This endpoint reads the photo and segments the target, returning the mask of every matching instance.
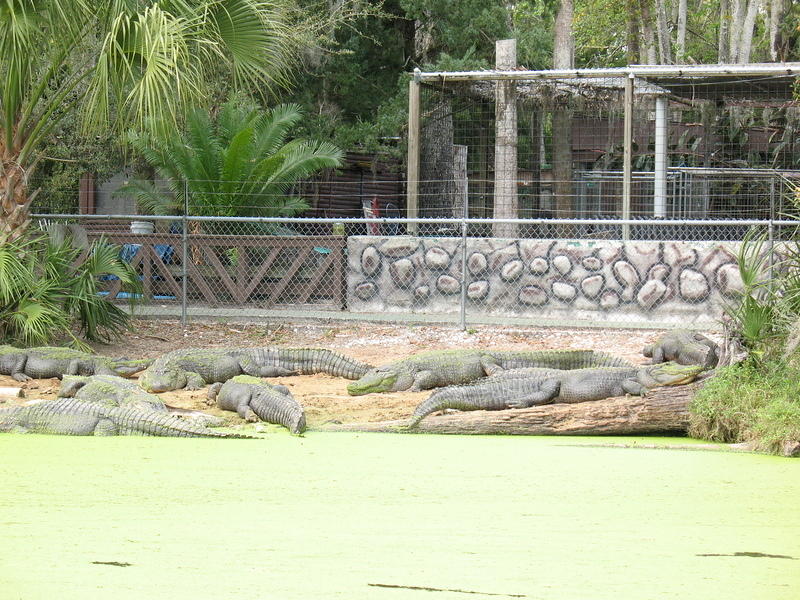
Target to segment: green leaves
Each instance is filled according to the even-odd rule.
[[[184,184],[189,190],[190,214],[206,216],[290,216],[307,209],[308,205],[299,198],[286,196],[287,190],[296,182],[312,175],[321,169],[340,166],[343,153],[330,143],[298,139],[287,141],[291,130],[302,118],[298,105],[283,105],[261,112],[252,102],[236,99],[225,103],[214,121],[203,111],[196,110],[189,114],[184,134],[163,138],[151,135],[130,135],[130,142],[155,169],[160,177],[171,182],[168,190],[146,181],[134,181],[120,188],[117,194],[134,194],[141,212],[177,214],[183,209]]]
[[[98,276],[103,275],[116,275],[128,289],[137,290],[140,284],[135,274],[128,265],[119,259],[119,249],[101,241],[91,245],[86,259],[80,266],[76,266],[83,249],[72,246],[69,239],[55,244],[45,236],[21,238],[0,246],[0,337],[15,344],[28,346],[46,344],[61,337],[70,338],[74,346],[86,346],[74,333],[73,326],[90,341],[107,341],[118,336],[127,329],[129,316],[123,310],[98,295]]]

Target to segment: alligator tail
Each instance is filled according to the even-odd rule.
[[[185,437],[228,438],[245,439],[253,439],[252,436],[240,434],[216,431],[188,420],[166,413],[155,412],[124,408],[113,408],[108,410],[106,416],[112,420],[117,426],[120,434],[152,436]]]
[[[293,434],[300,434],[305,430],[306,426],[305,414],[301,406],[289,396],[280,393],[276,393],[268,399],[261,397],[253,397],[250,402],[250,407],[259,418],[264,421],[281,425],[287,427]]]
[[[373,368],[373,366],[331,350],[325,349],[313,349],[314,360],[312,360],[315,371],[352,380],[360,379],[366,372]]]

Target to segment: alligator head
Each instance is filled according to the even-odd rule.
[[[347,386],[347,390],[350,395],[360,395],[391,391],[400,391],[410,388],[413,383],[413,377],[410,375],[404,375],[395,370],[390,367],[380,367],[368,371],[363,377]]]
[[[128,377],[150,366],[154,361],[154,359],[115,359],[111,361],[111,369],[120,376],[124,377]]]
[[[683,365],[673,362],[667,362],[645,367],[640,374],[640,382],[644,385],[649,388],[660,386],[680,385],[689,383],[695,380],[699,374],[705,370],[705,367],[698,365]]]
[[[157,393],[184,388],[187,384],[187,376],[184,370],[177,368],[166,368],[157,370],[146,370],[139,376],[138,383],[145,391],[152,393]]]

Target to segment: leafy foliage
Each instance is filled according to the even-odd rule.
[[[119,258],[119,249],[101,241],[90,245],[85,261],[78,265],[83,249],[72,245],[70,238],[56,243],[40,232],[0,245],[0,336],[5,341],[24,346],[46,344],[66,336],[75,346],[86,347],[83,341],[74,333],[74,329],[90,341],[108,341],[121,335],[128,327],[129,315],[120,308],[98,295],[98,276],[103,275],[117,276],[128,289],[136,292],[140,284],[130,266]]]
[[[28,192],[29,180],[43,156],[42,150],[65,119],[78,115],[86,130],[98,131],[109,127],[118,132],[133,126],[163,133],[173,130],[187,108],[205,101],[209,89],[215,89],[224,65],[238,87],[270,91],[286,83],[286,71],[296,50],[295,37],[287,27],[283,1],[239,0],[164,1],[120,0],[16,0],[0,3],[0,196],[2,211],[0,226],[12,240],[28,226],[29,205],[35,195]]]
[[[799,366],[780,361],[759,362],[749,361],[744,364],[721,368],[696,395],[690,407],[690,435],[715,441],[732,443],[751,442],[757,450],[778,453],[783,451],[784,444],[797,442],[800,438],[800,370]]]
[[[193,216],[290,216],[309,208],[302,199],[285,195],[292,184],[311,175],[320,169],[337,167],[341,164],[342,152],[330,143],[298,139],[288,140],[290,131],[302,118],[298,105],[282,105],[267,111],[262,111],[249,101],[234,99],[224,104],[214,120],[204,110],[190,112],[183,134],[164,138],[157,136],[132,132],[129,137],[130,143],[157,172],[159,177],[169,186],[166,190],[153,181],[135,180],[121,187],[116,193],[135,195],[140,211],[151,214],[182,214],[186,201]]]

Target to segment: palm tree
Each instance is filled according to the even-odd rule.
[[[281,83],[295,42],[289,34],[281,1],[257,0],[0,0],[0,244],[19,237],[28,225],[30,204],[38,192],[29,190],[28,183],[40,159],[43,144],[65,116],[81,112],[86,128],[110,126],[122,131],[133,126],[164,132],[173,130],[185,107],[201,103],[219,72],[232,72],[234,86],[265,90]]]
[[[167,137],[142,133],[130,133],[129,142],[169,185],[168,191],[151,181],[135,180],[121,187],[116,193],[135,195],[140,211],[151,214],[183,214],[185,193],[189,193],[189,214],[196,216],[291,216],[309,207],[302,199],[285,195],[291,185],[321,169],[337,167],[341,164],[342,152],[330,143],[296,139],[287,141],[291,129],[302,117],[299,105],[282,105],[267,111],[259,110],[255,104],[243,99],[227,101],[213,120],[205,110],[194,110],[188,115],[185,132],[178,136]]]

